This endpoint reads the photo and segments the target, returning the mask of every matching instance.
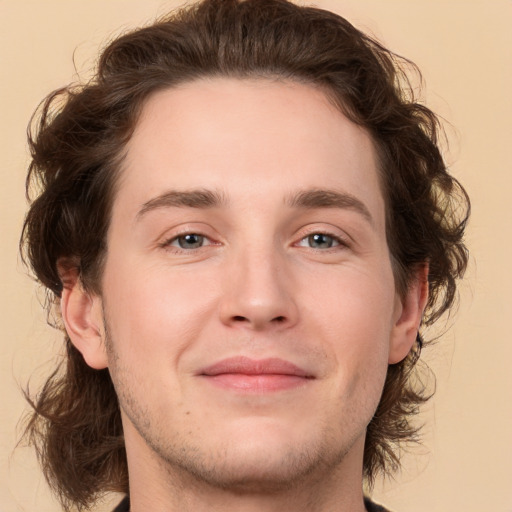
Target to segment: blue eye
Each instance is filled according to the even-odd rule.
[[[172,241],[170,245],[178,246],[183,249],[195,249],[204,246],[205,236],[194,233],[190,233],[183,235],[177,237]]]
[[[336,237],[329,235],[325,233],[314,233],[302,239],[299,245],[308,247],[316,249],[328,249],[340,245],[340,241]]]

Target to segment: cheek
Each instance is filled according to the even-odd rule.
[[[200,275],[186,270],[176,271],[163,266],[150,268],[141,264],[111,266],[104,279],[104,295],[108,322],[112,330],[112,336],[117,344],[118,351],[134,358],[154,359],[164,351],[167,352],[166,359],[173,358],[186,346],[196,339],[210,316],[211,311],[215,306],[215,288],[210,281],[202,279]]]
[[[347,344],[347,349],[362,350],[380,343],[385,339],[389,340],[393,321],[394,302],[395,298],[394,289],[390,279],[380,283],[371,276],[355,271],[342,273],[338,279],[333,279],[332,275],[324,278],[325,285],[318,289],[316,293],[310,293],[304,297],[307,301],[309,313],[312,317],[317,316],[320,322],[329,333],[330,338],[338,338]]]
[[[337,367],[337,374],[342,381],[342,385],[350,385],[354,390],[363,383],[375,381],[379,387],[383,382],[387,369],[389,349],[393,322],[394,291],[391,273],[388,280],[384,272],[382,282],[359,272],[347,272],[338,280],[325,280],[326,285],[322,287],[321,291],[307,296],[308,309],[305,315],[316,319],[312,329],[323,334],[326,350],[333,366]]]

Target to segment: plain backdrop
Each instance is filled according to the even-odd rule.
[[[344,15],[358,27],[373,34],[394,51],[415,61],[422,70],[426,83],[423,100],[446,119],[450,148],[446,155],[452,172],[466,187],[473,201],[473,214],[467,237],[472,259],[461,293],[459,312],[448,321],[452,326],[446,335],[424,353],[426,359],[437,376],[437,393],[421,418],[426,422],[423,445],[404,456],[404,468],[393,481],[378,482],[374,496],[396,512],[512,512],[512,371],[512,341],[508,327],[512,316],[512,177],[511,161],[512,79],[512,2],[508,0],[318,0],[316,4]],[[28,277],[16,251],[26,205],[23,186],[28,160],[25,132],[30,115],[46,93],[81,76],[87,77],[100,47],[116,34],[142,23],[148,22],[182,2],[155,0],[0,0],[0,280],[1,350],[0,455],[0,512],[30,511],[53,512],[58,509],[45,484],[31,449],[14,447],[19,433],[18,421],[26,407],[20,389],[30,377],[35,385],[52,365],[52,357],[61,346],[61,336],[46,325],[37,285]],[[98,510],[110,510],[108,501]]]

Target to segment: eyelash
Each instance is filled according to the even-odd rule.
[[[345,238],[333,234],[325,231],[320,230],[311,232],[305,236],[304,236],[296,243],[293,245],[300,247],[305,247],[309,249],[325,252],[342,248],[349,247],[349,244]],[[213,245],[219,245],[210,240],[207,236],[198,232],[184,232],[163,241],[158,247],[176,252],[189,252]],[[314,240],[314,237],[323,237],[328,238],[333,245],[322,248],[317,248],[306,245],[302,245],[303,242],[310,243]],[[180,239],[184,239],[193,236],[200,238],[200,245],[196,247],[191,247],[187,248],[180,245]],[[203,245],[203,241],[208,241],[208,245]],[[180,246],[174,245],[176,243]]]
[[[349,245],[344,238],[325,231],[315,231],[308,234],[302,238],[300,240],[296,245],[301,246],[302,242],[311,243],[315,237],[324,237],[329,239],[334,244],[328,247],[322,248],[317,248],[309,246],[310,245],[304,246],[310,249],[322,251],[336,250],[340,248],[345,248]]]
[[[184,232],[163,241],[159,246],[164,249],[173,251],[178,252],[188,252],[205,247],[202,243],[206,240],[210,242],[208,245],[218,245],[213,242],[205,235],[198,232]],[[180,239],[184,239],[191,236],[195,236],[201,239],[201,245],[197,247],[188,248],[180,246],[172,245],[175,243],[179,243]]]

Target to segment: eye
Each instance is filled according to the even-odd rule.
[[[189,233],[182,235],[178,236],[168,241],[166,244],[168,246],[178,247],[185,250],[196,249],[204,246],[207,239],[205,236],[195,233]]]
[[[337,237],[324,233],[314,233],[304,238],[300,241],[298,245],[302,247],[309,247],[315,249],[328,249],[340,245],[340,241]]]

